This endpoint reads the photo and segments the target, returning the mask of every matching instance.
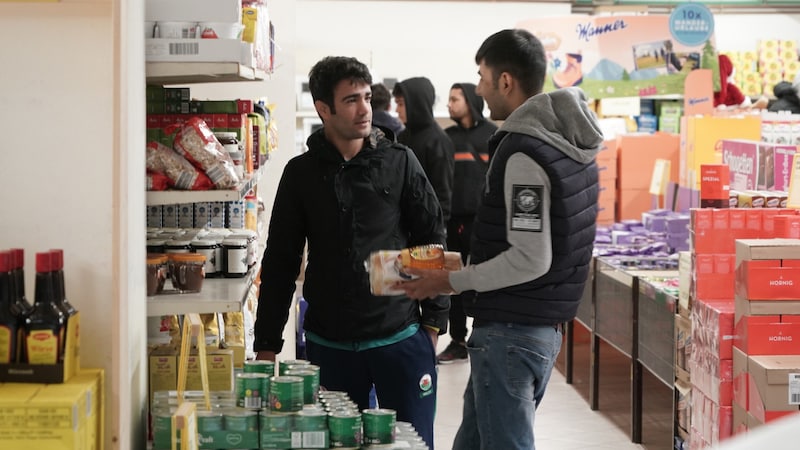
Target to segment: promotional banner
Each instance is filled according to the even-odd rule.
[[[718,64],[713,32],[713,16],[702,4],[692,4],[692,9],[676,10],[672,15],[620,16],[571,16],[530,19],[518,23],[517,27],[527,29],[541,40],[546,51],[548,67],[544,90],[548,91],[567,86],[579,86],[592,98],[624,97],[683,94],[685,77],[693,70],[703,68],[712,70],[715,89],[719,89]]]

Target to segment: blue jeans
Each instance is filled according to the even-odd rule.
[[[453,444],[453,450],[531,450],[535,448],[533,427],[535,411],[542,399],[561,345],[561,332],[552,326],[535,326],[507,323],[487,322],[474,327],[467,346],[471,368],[470,377],[465,391],[462,421]]]

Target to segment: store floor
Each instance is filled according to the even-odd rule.
[[[563,375],[564,359],[563,348],[542,403],[537,412],[535,430],[537,450],[613,449],[618,450],[633,449],[666,450],[671,448],[672,420],[672,391],[652,377],[645,377],[645,390],[646,394],[643,418],[643,445],[631,443],[629,432],[630,426],[630,365],[625,356],[604,345],[601,349],[600,393],[600,411],[591,411],[588,401],[588,333],[576,326],[575,361],[573,384],[567,384]],[[461,419],[463,393],[469,374],[469,364],[466,360],[439,366],[439,388],[437,412],[435,423],[435,450],[450,450]],[[449,344],[449,336],[441,336],[438,345],[439,352]]]

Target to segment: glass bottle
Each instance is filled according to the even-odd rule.
[[[66,296],[65,287],[63,265],[63,249],[51,249],[50,251],[53,276],[53,288],[57,305],[64,315],[67,320],[77,312],[73,305],[71,305]]]
[[[47,252],[36,253],[35,301],[31,313],[25,318],[24,331],[24,359],[29,364],[55,364],[59,363],[60,343],[63,338],[65,321],[64,315],[58,307],[53,286],[53,280],[51,254]]]
[[[13,308],[18,316],[24,319],[31,312],[33,307],[27,300],[25,293],[24,266],[24,249],[18,248],[9,250],[12,252],[12,259],[14,278],[15,291],[16,291]]]
[[[12,259],[12,252],[8,251],[0,252],[0,364],[7,364],[17,362],[18,341],[19,319],[17,315],[12,312],[12,308],[16,293],[15,291]]]

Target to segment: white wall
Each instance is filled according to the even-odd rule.
[[[438,99],[435,109],[437,113],[446,115],[446,98],[451,84],[458,81],[477,82],[474,54],[484,39],[500,29],[513,27],[522,20],[545,16],[561,16],[570,14],[570,5],[559,3],[502,2],[380,1],[297,0],[297,44],[296,73],[304,77],[316,61],[327,55],[342,55],[353,56],[368,64],[376,78],[395,77],[401,80],[413,76],[427,76],[434,84]],[[800,15],[757,14],[753,15],[719,14],[715,16],[717,46],[722,50],[755,50],[759,39],[791,39],[800,42]],[[339,19],[352,15],[353,19]]]

